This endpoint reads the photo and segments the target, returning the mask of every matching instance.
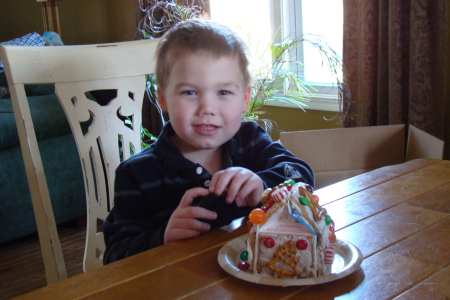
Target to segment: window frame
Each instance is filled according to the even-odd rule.
[[[302,0],[270,0],[271,21],[272,29],[273,43],[280,43],[288,36],[295,32],[295,36],[303,35],[302,4]],[[312,94],[307,105],[306,110],[315,110],[337,112],[340,110],[338,99],[338,87],[334,84],[327,84],[312,83],[308,84],[312,87]],[[299,61],[304,62],[304,54],[303,45],[299,46],[294,54]],[[282,107],[298,107],[294,105],[285,103],[273,103],[268,105]]]

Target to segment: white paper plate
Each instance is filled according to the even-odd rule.
[[[290,279],[281,279],[262,277],[255,275],[248,271],[243,271],[238,269],[237,265],[240,261],[239,257],[241,252],[246,249],[247,233],[226,243],[220,250],[218,256],[218,262],[223,269],[231,275],[246,281],[260,284],[280,286],[295,286],[312,285],[324,283],[336,280],[344,277],[352,273],[359,267],[362,262],[363,258],[361,251],[358,248],[346,241],[337,239],[334,244],[335,248],[335,258],[332,267],[332,273],[327,275],[321,276],[314,278]]]

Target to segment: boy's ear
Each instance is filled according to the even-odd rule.
[[[167,112],[167,106],[163,91],[161,90],[163,89],[157,89],[157,100],[160,107],[162,111]]]
[[[251,93],[252,87],[249,85],[246,90],[244,97],[244,101],[243,112],[244,112],[248,109],[251,99]]]

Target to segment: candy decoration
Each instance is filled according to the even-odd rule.
[[[334,222],[332,221],[329,227],[328,227],[330,232],[329,233],[328,239],[330,243],[334,243],[336,240],[335,230],[334,226]]]
[[[262,195],[261,201],[264,205],[265,204],[269,201],[270,197],[270,195],[272,192],[272,188],[268,188],[265,190],[264,191]]]
[[[271,198],[276,202],[283,200],[288,194],[288,189],[285,187],[284,187],[276,189],[271,195]]]
[[[311,185],[307,184],[306,185],[306,189],[312,194],[313,193],[313,189]]]
[[[274,202],[273,200],[269,200],[265,205],[261,207],[261,211],[262,209],[265,213],[273,206]]]
[[[325,221],[326,225],[330,225],[332,221],[331,217],[328,215],[325,216]]]
[[[245,261],[244,262],[240,262],[238,265],[238,268],[243,271],[246,271],[249,267],[249,263]]]
[[[275,240],[273,238],[269,237],[268,237],[266,238],[265,238],[263,242],[264,244],[267,248],[271,248],[274,247],[275,243]]]
[[[240,255],[240,259],[243,261],[247,261],[248,259],[248,252],[249,251],[245,250],[241,252]]]
[[[284,184],[288,190],[289,191],[291,191],[293,187],[296,183],[296,182],[292,180],[288,180],[287,182],[286,180]]]
[[[313,194],[313,197],[316,202],[319,203],[319,196],[318,196],[315,194]]]
[[[333,245],[328,245],[325,249],[325,255],[324,253],[325,263],[328,264],[333,264],[334,259],[335,249]]]
[[[261,209],[254,209],[250,212],[249,217],[250,220],[253,224],[258,225],[262,224],[267,220],[267,216],[265,212]]]
[[[270,209],[273,205],[275,202],[273,200],[269,200],[266,204],[267,209]]]
[[[301,239],[296,242],[296,248],[300,250],[304,250],[307,249],[308,245],[308,242],[306,240],[302,239]]]
[[[328,238],[328,239],[330,243],[334,243],[336,241],[336,237],[335,234],[330,234]]]
[[[309,205],[308,199],[305,197],[301,196],[300,198],[299,196],[299,200],[302,205],[307,206]]]
[[[292,186],[296,184],[295,181],[291,180],[287,180],[282,184],[285,186]]]

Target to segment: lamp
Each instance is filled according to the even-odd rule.
[[[59,19],[58,6],[58,2],[62,0],[36,0],[37,2],[41,2],[42,8],[42,14],[44,27],[44,31],[53,31],[61,35],[60,28]]]

